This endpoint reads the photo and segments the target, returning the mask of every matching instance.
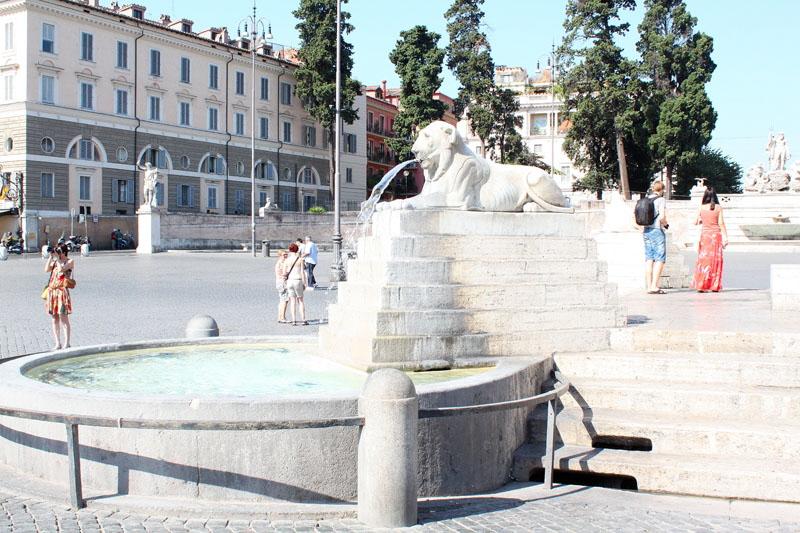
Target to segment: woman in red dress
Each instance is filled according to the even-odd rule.
[[[698,249],[698,255],[691,287],[699,292],[717,292],[722,289],[723,249],[728,245],[728,237],[723,215],[723,211],[714,188],[708,187],[705,192],[694,225],[703,224]]]
[[[55,340],[53,350],[70,347],[71,326],[69,320],[69,315],[72,311],[71,299],[69,290],[65,284],[66,280],[71,278],[74,268],[74,261],[68,257],[68,247],[62,244],[54,248],[49,257],[44,270],[51,273],[50,281],[45,303],[47,312],[51,316],[53,333]],[[61,334],[62,330],[64,339],[62,345]]]

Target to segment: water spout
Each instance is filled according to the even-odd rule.
[[[419,161],[413,159],[399,164],[389,171],[373,189],[369,198],[365,201],[361,203],[361,209],[357,219],[357,223],[365,223],[369,221],[381,196],[392,180],[401,170],[410,165]]]

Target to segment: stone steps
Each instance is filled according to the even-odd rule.
[[[394,336],[447,335],[455,331],[465,331],[474,334],[502,331],[506,334],[545,331],[560,327],[567,323],[580,324],[591,324],[595,327],[615,328],[625,323],[625,317],[618,314],[616,306],[583,306],[570,307],[529,308],[525,314],[514,308],[490,309],[415,309],[367,310],[333,308],[329,310],[329,324],[331,328],[342,329],[349,328],[351,334],[358,335]]]
[[[599,408],[565,408],[557,415],[557,439],[572,445],[592,447],[597,437],[634,438],[648,439],[651,443],[653,453],[677,455],[737,457],[769,457],[777,461],[800,461],[800,422],[792,423],[783,419],[781,424],[752,422],[743,425],[738,417],[723,418],[711,411],[693,414],[643,410],[627,411]],[[530,435],[544,435],[546,431],[547,415],[547,406],[543,405],[536,409],[529,420]]]
[[[800,501],[800,467],[796,461],[781,461],[766,457],[749,458],[745,460],[739,457],[699,456],[663,454],[565,445],[555,449],[555,470],[589,473],[630,476],[636,479],[638,490],[714,497],[795,502]],[[533,471],[543,468],[544,445],[540,443],[524,445],[515,453],[511,476],[518,480],[529,480]]]
[[[611,332],[612,350],[646,352],[669,352],[682,354],[691,359],[696,357],[730,353],[736,354],[743,353],[754,355],[768,355],[774,357],[800,357],[800,333],[791,332],[713,331],[641,329],[643,328],[625,328]]]
[[[418,362],[429,361],[440,365],[444,362],[450,364],[457,360],[466,363],[489,360],[495,362],[498,358],[542,354],[550,354],[558,350],[607,350],[609,343],[608,331],[600,328],[565,329],[523,332],[494,333],[457,333],[441,335],[421,335],[360,337],[352,333],[352,328],[342,329],[330,326],[319,330],[320,348],[331,358],[352,366],[372,369],[387,365],[405,367],[409,365],[390,365],[392,361],[404,360]],[[347,346],[347,350],[342,350],[341,346]],[[362,364],[366,360],[372,364]]]
[[[423,285],[419,284],[407,285],[378,286],[359,281],[342,283],[347,289],[340,291],[338,303],[345,307],[380,309],[439,309],[443,308],[484,309],[559,307],[568,307],[582,305],[617,305],[618,301],[617,291],[614,285],[601,282],[580,282],[564,285],[557,285],[541,283],[459,285]]]
[[[411,259],[444,258],[487,261],[487,259],[518,258],[545,261],[554,260],[593,259],[596,255],[596,246],[594,240],[581,237],[550,237],[546,239],[521,239],[517,236],[445,235],[426,235],[423,239],[418,236],[397,237],[390,239],[383,239],[375,237],[365,237],[360,244],[359,257],[387,257]]]
[[[487,261],[470,260],[422,259],[359,259],[348,264],[348,277],[366,282],[381,283],[386,285],[483,284],[490,280],[505,284],[540,283],[562,283],[606,281],[607,272],[604,263],[593,261],[542,261],[510,259]]]
[[[561,400],[565,408],[582,408],[586,406],[609,409],[636,411],[663,411],[689,417],[702,416],[713,413],[718,417],[758,420],[768,412],[771,419],[792,424],[800,424],[800,390],[789,387],[765,387],[756,385],[732,387],[725,383],[704,383],[699,386],[695,383],[666,382],[662,379],[656,380],[633,380],[594,378],[586,379],[570,375],[570,381],[573,386],[572,392],[562,396]]]
[[[607,378],[611,376],[623,376],[632,380],[666,380],[673,382],[705,384],[710,383],[725,383],[735,386],[747,385],[780,384],[785,387],[800,387],[800,364],[792,358],[744,354],[720,354],[712,358],[700,355],[663,352],[652,352],[646,353],[609,351],[589,353],[561,353],[556,355],[555,360],[562,373],[569,377],[574,376],[584,378]]]

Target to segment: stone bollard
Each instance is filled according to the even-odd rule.
[[[90,248],[88,243],[85,243],[80,246],[80,253],[82,257],[87,257],[89,256]]]
[[[6,261],[8,257],[8,249],[4,246],[0,246],[0,261]]]
[[[219,336],[219,329],[215,319],[207,315],[196,315],[191,318],[187,324],[185,332],[186,338],[194,338],[217,337]]]
[[[386,368],[378,370],[369,376],[360,394],[358,402],[359,415],[366,419],[360,436],[358,452],[358,519],[369,527],[407,527],[417,524],[417,503],[418,487],[417,476],[418,454],[417,430],[418,426],[418,400],[415,388],[410,378],[400,371]]]

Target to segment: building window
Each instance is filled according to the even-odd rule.
[[[234,135],[244,135],[245,125],[245,114],[237,111],[234,115]]]
[[[291,105],[292,86],[289,83],[281,82],[280,87],[280,103],[283,105]]]
[[[181,207],[194,207],[194,187],[189,185],[177,185],[177,205]]]
[[[537,155],[542,155],[543,153],[543,145],[541,144],[534,144],[533,147],[533,153]]]
[[[91,184],[92,180],[91,176],[79,176],[79,201],[91,201]]]
[[[150,147],[143,152],[140,162],[141,166],[149,162],[152,166],[163,169],[167,168],[167,155],[164,149]]]
[[[93,110],[94,108],[93,94],[94,86],[92,83],[86,82],[80,82],[80,106],[82,109]]]
[[[41,198],[55,198],[54,185],[54,173],[44,172],[41,175]]]
[[[48,104],[55,104],[55,77],[48,75],[42,75],[40,79],[41,85],[41,102]]]
[[[82,32],[81,35],[81,52],[80,59],[87,61],[94,61],[93,56],[93,34]]]
[[[13,22],[7,22],[4,26],[5,33],[4,34],[4,50],[13,50],[14,46],[13,31]]]
[[[4,100],[8,102],[12,101],[14,96],[14,90],[15,78],[14,74],[7,74],[3,77],[4,83]]]
[[[191,106],[190,102],[184,101],[179,101],[179,124],[183,126],[191,126],[190,120],[191,114]]]
[[[134,179],[114,179],[112,182],[112,201],[118,203],[134,203]]]
[[[240,161],[236,163],[236,173],[239,175],[243,175],[244,171],[244,163],[241,161]]]
[[[124,147],[119,147],[116,152],[116,156],[119,162],[126,162],[128,159],[128,152],[126,148]]]
[[[181,57],[180,62],[180,81],[184,83],[190,83],[190,59],[186,57]]]
[[[207,209],[218,209],[217,197],[218,199],[218,191],[217,187],[213,186],[209,186],[207,190]]]
[[[235,213],[240,214],[244,213],[244,190],[236,189],[234,196],[234,207]]]
[[[328,129],[323,129],[322,132],[322,148],[324,149],[328,149],[329,145],[329,137],[330,133]]]
[[[316,132],[315,127],[311,126],[303,126],[303,141],[305,146],[316,147]]]
[[[312,184],[314,183],[313,174],[312,170],[309,168],[305,168],[303,172],[303,183],[308,184]]]
[[[267,202],[268,194],[267,196],[267,191],[260,190],[259,193],[259,205],[261,206],[265,206]]]
[[[184,155],[180,157],[180,164],[181,168],[186,169],[188,169],[190,165],[190,160],[188,156]]]
[[[55,53],[55,27],[53,24],[43,23],[42,26],[42,40],[41,51],[48,53]]]
[[[531,115],[530,120],[530,135],[548,135],[548,116],[545,114],[537,114],[535,115]]]
[[[283,142],[287,143],[291,143],[292,141],[292,126],[291,122],[283,122]]]
[[[219,123],[219,109],[215,107],[210,107],[208,110],[208,129],[212,131],[218,131]]]
[[[567,184],[571,183],[571,165],[565,165],[560,167],[561,175],[561,183]]]
[[[282,203],[281,208],[285,211],[294,210],[294,195],[291,193],[283,193],[282,198]]]
[[[284,170],[284,180],[288,181],[292,181],[292,173],[290,168],[289,167],[285,167]]]
[[[303,195],[303,211],[306,212],[316,205],[316,197],[312,195]]]
[[[55,149],[55,144],[53,139],[49,137],[43,137],[41,143],[41,148],[44,153],[53,153]]]
[[[262,77],[260,80],[260,100],[269,100],[269,79]]]
[[[217,65],[209,65],[209,88],[214,89],[218,89],[219,87],[218,81],[219,75],[219,69]]]
[[[126,89],[116,89],[115,94],[115,114],[128,116],[128,99],[129,91]]]
[[[128,43],[123,41],[117,41],[116,52],[116,67],[123,69],[128,69]]]
[[[357,153],[357,136],[354,134],[345,134],[345,147],[344,151],[352,153]]]
[[[240,95],[245,95],[245,76],[244,72],[236,71],[235,74],[235,94]]]
[[[268,117],[259,117],[259,139],[269,139],[269,121]]]
[[[353,168],[346,168],[346,174],[345,172],[346,178],[346,183],[352,183],[353,174],[352,169]]]
[[[256,177],[260,179],[275,180],[275,169],[274,165],[270,162],[262,163],[257,163],[256,170]]]
[[[153,121],[160,121],[161,119],[160,110],[161,96],[151,95],[149,98],[149,119]]]
[[[78,158],[84,160],[93,160],[95,159],[94,155],[95,151],[93,142],[90,140],[83,139],[78,142],[79,152]]]
[[[160,51],[152,49],[150,51],[150,76],[161,76],[160,63]]]
[[[220,175],[224,174],[225,168],[224,162],[223,158],[219,156],[209,155],[203,161],[201,165],[201,172],[209,174],[213,174]]]

